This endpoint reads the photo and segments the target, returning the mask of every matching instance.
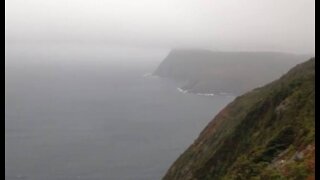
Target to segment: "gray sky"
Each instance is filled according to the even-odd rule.
[[[204,48],[227,51],[239,50],[254,51],[258,50],[275,51],[285,51],[303,53],[314,53],[315,39],[315,0],[6,0],[5,11],[5,21],[6,42],[47,42],[101,43],[117,45],[170,48],[187,47]]]

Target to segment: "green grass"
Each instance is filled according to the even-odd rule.
[[[182,154],[172,166],[164,178],[166,180],[184,179],[182,180],[195,179],[201,180],[210,179],[218,180],[221,179],[286,179],[305,178],[309,172],[304,169],[304,165],[295,163],[291,164],[292,173],[288,175],[283,174],[283,172],[270,168],[274,160],[283,152],[288,151],[286,159],[295,151],[300,148],[306,146],[314,141],[315,122],[314,117],[314,103],[315,94],[314,85],[315,79],[314,80],[315,69],[314,71],[315,58],[298,65],[279,79],[263,87],[256,89],[237,98],[215,117],[213,121],[208,125],[195,142],[186,152]]]

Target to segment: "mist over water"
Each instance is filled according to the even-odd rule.
[[[212,118],[227,104],[235,98],[228,95],[197,94],[188,93],[169,80],[150,76],[171,49],[205,49],[215,51],[271,51],[310,54],[315,54],[315,0],[309,0],[201,0],[131,0],[5,0],[5,164],[6,180],[28,179],[35,180],[150,180],[161,179],[171,164],[193,141]]]
[[[205,48],[220,51],[276,51],[296,53],[314,53],[315,39],[315,0],[226,0],[137,0],[133,1],[123,0],[93,0],[89,1],[83,0],[30,0],[26,1],[20,0],[5,0],[5,22],[6,42],[63,43],[69,42],[79,44],[87,44],[92,43],[138,47],[187,48]]]
[[[178,91],[174,83],[167,80],[146,75],[154,70],[169,51],[165,49],[145,49],[82,45],[55,45],[40,46],[29,44],[21,44],[6,50],[5,127],[5,147],[6,179],[58,180],[73,179],[99,180],[160,179],[171,164],[193,141],[205,126],[221,108],[234,98],[227,96],[199,96],[191,94],[185,94]]]

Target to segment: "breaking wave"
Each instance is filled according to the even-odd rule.
[[[177,88],[178,91],[185,94],[187,93],[201,96],[213,96],[216,94],[210,93],[194,93],[190,92],[187,90],[185,90],[181,88]]]

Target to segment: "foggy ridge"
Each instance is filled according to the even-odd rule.
[[[312,56],[275,52],[219,52],[207,50],[195,49],[173,49],[155,71],[154,74],[158,76],[172,79],[176,81],[178,86],[185,91],[196,93],[211,93],[215,94],[224,93],[230,93],[238,95],[268,82],[283,74],[296,64],[305,60]]]

